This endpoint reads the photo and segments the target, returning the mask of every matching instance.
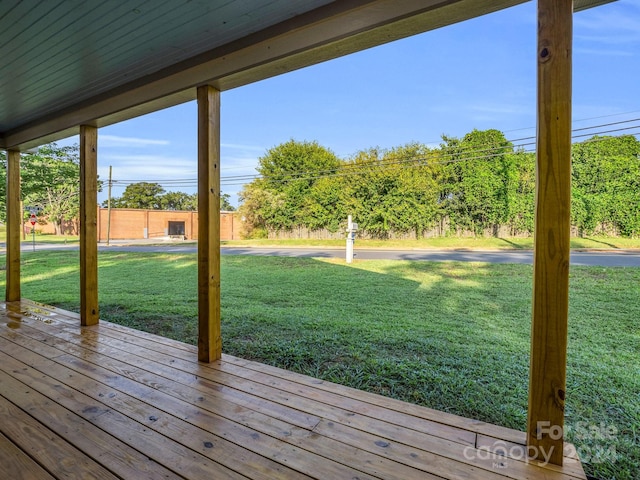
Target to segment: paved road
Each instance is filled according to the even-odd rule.
[[[462,261],[500,263],[510,263],[531,264],[533,256],[532,251],[422,250],[355,249],[356,259],[377,259],[443,261]],[[640,251],[590,251],[571,253],[571,265],[582,266],[640,267]],[[345,249],[294,248],[222,247],[221,253],[225,255],[233,254],[246,255],[300,257],[333,258],[345,258]],[[195,244],[178,245],[174,244],[160,245],[117,245],[107,246],[102,244],[98,246],[101,251],[119,251],[165,253],[191,253],[196,252]],[[78,248],[77,244],[73,245],[40,244],[35,246],[37,250],[48,249]],[[23,251],[28,252],[33,248],[29,245],[23,245]],[[0,243],[0,254],[4,252],[4,245]]]
[[[450,250],[392,250],[356,249],[355,259],[424,260],[429,261],[462,261],[479,262],[532,264],[533,255],[532,251],[472,251]],[[613,253],[587,252],[576,252],[571,255],[571,265],[596,266],[625,266],[640,267],[640,252]],[[316,249],[256,248],[233,248],[221,248],[222,254],[272,255],[296,257],[345,258],[345,251],[341,249],[321,250]]]

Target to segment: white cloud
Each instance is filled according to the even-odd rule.
[[[100,164],[99,173],[104,180],[108,174],[108,169],[107,165],[113,165],[113,179],[118,180],[123,179],[145,181],[167,179],[165,180],[182,179],[188,178],[191,179],[196,179],[197,164],[195,159],[146,154],[142,155],[120,155],[106,154],[99,157]]]
[[[610,45],[627,45],[640,42],[640,7],[629,2],[619,4],[615,3],[608,6],[598,8],[576,16],[574,22],[574,32],[577,43],[594,43]]]
[[[105,134],[99,136],[99,143],[100,147],[133,147],[138,148],[152,146],[165,146],[170,144],[169,140],[164,140],[130,137],[125,137]]]
[[[132,164],[143,164],[147,168],[153,167],[157,164],[166,164],[170,165],[175,164],[192,164],[195,169],[196,163],[196,159],[184,158],[164,155],[144,154],[105,154],[100,157],[100,161],[126,162]]]
[[[112,153],[107,152],[99,155],[99,172],[100,179],[106,182],[109,174],[108,164],[113,166],[113,180],[112,197],[120,197],[129,183],[147,181],[160,183],[166,191],[181,191],[194,194],[197,190],[197,159],[184,156],[171,156],[165,151],[158,155],[147,153],[134,154]],[[222,191],[231,195],[231,204],[238,205],[238,193],[242,188],[243,179],[236,179],[228,177],[249,176],[256,175],[257,160],[259,147],[248,145],[226,145],[231,154],[227,154],[223,151],[221,157]],[[103,202],[107,196],[106,187],[99,195],[99,201]]]

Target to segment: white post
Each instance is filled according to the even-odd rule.
[[[346,263],[352,263],[353,259],[353,255],[354,241],[355,233],[353,227],[352,217],[350,214],[348,217],[347,235],[346,244]]]

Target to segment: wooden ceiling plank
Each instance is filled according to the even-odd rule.
[[[57,100],[62,104],[66,104],[71,96],[82,101],[82,91],[93,92],[91,82],[86,76],[89,73],[95,74],[104,70],[108,71],[112,65],[107,62],[109,59],[102,50],[96,48],[89,50],[75,39],[68,39],[66,43],[60,43],[58,51],[51,55],[46,63],[38,67],[47,77],[47,82],[42,82],[40,77],[40,90],[30,90],[30,96],[45,99],[52,96],[64,85],[70,85],[64,90],[72,92]],[[111,16],[113,20],[100,23],[102,27],[92,33],[97,36],[104,30],[106,36],[102,39],[102,43],[110,48],[116,48],[115,42],[120,41],[124,45],[128,44],[127,36],[130,32],[136,30],[138,24],[133,24],[129,30],[124,32],[118,29],[109,27],[114,24],[118,24],[123,15],[130,11],[131,7],[127,6],[127,8],[123,8],[119,17]],[[98,24],[97,20],[105,13],[101,10],[97,10],[95,14],[82,19],[84,24]],[[39,108],[45,112],[54,111],[58,108],[52,101],[50,109],[40,103]],[[78,58],[75,50],[83,48],[88,52],[82,57]],[[105,3],[103,8],[109,9],[110,3]],[[86,64],[93,65],[92,69],[87,68]],[[86,94],[83,98],[87,98],[93,94]],[[78,73],[69,75],[69,71]],[[32,88],[28,83],[25,88]],[[51,68],[56,68],[49,74]],[[92,57],[93,61],[87,62]]]
[[[57,97],[53,92],[55,88],[74,90],[61,79],[50,79],[47,86],[50,100],[30,103],[30,111],[12,118],[5,115],[0,118],[0,147],[29,148],[43,142],[63,138],[78,124],[103,126],[193,99],[196,86],[210,84],[223,91],[401,38],[478,16],[526,1],[521,0],[345,0],[333,2],[255,33],[195,55],[189,50],[190,57],[168,66],[139,58],[125,57],[124,63],[109,63],[118,56],[115,50],[100,50],[101,60],[109,71],[103,71],[98,78],[91,80],[78,75],[84,81],[82,89],[75,89],[73,95],[60,93]],[[150,42],[158,42],[154,31],[150,31]],[[125,83],[124,70],[132,80]],[[208,47],[215,40],[202,40]],[[120,50],[119,62],[127,51]],[[241,32],[249,28],[238,23]],[[224,11],[218,12],[221,18],[225,18]],[[179,57],[168,54],[172,61]],[[285,13],[292,16],[293,9]],[[139,69],[131,65],[140,63]]]
[[[103,30],[107,35],[101,38],[96,50],[89,53],[78,61],[73,50],[76,46],[62,45],[59,52],[50,58],[49,64],[57,69],[53,74],[49,74],[46,82],[41,83],[42,89],[30,92],[34,97],[50,95],[65,86],[74,83],[64,89],[71,93],[47,105],[39,105],[37,110],[44,113],[55,111],[68,102],[70,96],[80,101],[90,96],[82,96],[81,92],[86,91],[98,94],[111,88],[125,76],[133,78],[145,75],[157,69],[157,57],[135,55],[139,50],[136,43],[151,44],[160,40],[166,43],[167,29],[163,26],[170,26],[176,22],[173,12],[174,2],[169,0],[163,4],[151,2],[150,14],[141,15],[137,21],[127,22],[128,30],[108,29],[109,25],[115,23],[122,25],[121,17],[131,11],[136,6],[127,4],[127,8],[119,12],[120,17],[114,17],[112,12],[113,21],[106,24],[96,34]],[[104,74],[92,80],[82,78],[81,72],[68,78],[65,72],[77,69],[77,65],[87,64],[94,64],[94,70],[112,72],[111,74]],[[98,18],[82,18],[83,23],[93,24]],[[133,31],[137,33],[135,42],[128,40]],[[171,57],[163,56],[162,61],[169,65]],[[190,18],[182,23],[185,27],[194,17]],[[164,17],[165,21],[158,26],[157,21]],[[50,65],[41,65],[42,70],[46,70]],[[100,60],[97,66],[95,60],[86,62],[92,58]],[[154,25],[143,31],[146,25]],[[145,58],[150,58],[149,62],[144,62]],[[97,14],[104,15],[104,11]]]
[[[32,40],[20,46],[15,52],[16,58],[7,60],[28,64],[30,68],[25,71],[26,77],[25,88],[30,89],[32,84],[41,81],[41,77],[51,72],[64,71],[73,63],[74,56],[77,50],[86,49],[86,45],[82,45],[82,41],[88,41],[83,35],[87,25],[104,24],[104,18],[114,15],[114,8],[107,2],[93,9],[77,8],[71,8],[62,14],[63,24],[51,18],[46,18],[50,25],[45,30],[41,31],[39,36],[34,36]],[[43,57],[41,52],[35,47],[46,41],[48,55]],[[68,30],[73,31],[71,35],[64,33]],[[49,34],[48,38],[41,38],[45,34]]]
[[[69,8],[70,4],[56,4],[52,2],[47,4],[51,8],[34,19],[28,29],[23,29],[16,35],[10,38],[6,54],[2,60],[8,63],[28,66],[23,73],[31,73],[32,69],[37,66],[48,57],[42,57],[40,48],[45,44],[48,51],[52,50],[56,44],[67,37],[61,33],[76,21],[78,9]],[[35,12],[31,17],[35,16]]]
[[[368,46],[400,38],[394,27],[389,27],[376,34],[375,27],[423,12],[400,31],[402,36],[429,29],[428,18],[434,12],[424,12],[430,7],[458,5],[456,15],[471,15],[483,6],[476,0],[432,0],[428,2],[417,0],[378,0],[369,2],[353,0],[352,2],[336,2],[233,43],[198,56],[148,77],[116,89],[110,92],[76,104],[71,108],[6,134],[4,140],[5,145],[26,147],[65,134],[76,125],[85,123],[99,126],[128,118],[134,113],[154,111],[159,104],[169,106],[171,102],[194,98],[193,88],[200,84],[209,83],[223,89],[231,88],[289,70],[361,49],[363,45]],[[519,0],[503,0],[499,2],[486,2],[485,8],[494,9],[517,2]],[[370,29],[370,41],[361,37],[350,46],[347,37],[362,33]],[[268,65],[281,59],[288,59],[272,68]],[[300,53],[311,48],[313,54],[305,56]],[[332,44],[341,41],[340,49],[332,49]],[[254,73],[237,75],[249,69]],[[302,63],[295,60],[300,54]]]
[[[154,36],[144,35],[144,42],[157,45],[159,41],[165,44],[175,43],[180,46],[178,40],[183,37],[184,29],[188,27],[190,31],[194,32],[186,43],[189,45],[187,54],[179,52],[182,47],[174,49],[172,54],[163,56],[165,66],[181,61],[210,49],[212,45],[218,46],[237,40],[241,31],[246,31],[246,24],[241,24],[235,33],[229,32],[221,36],[215,29],[212,23],[213,18],[201,16],[194,11],[178,24],[176,18],[170,18],[166,24],[167,28],[157,28],[149,32]],[[152,54],[141,58],[133,55],[126,69],[131,77],[146,75],[158,69],[158,61]],[[211,11],[210,15],[216,17],[233,18],[236,13],[234,9],[221,7]],[[104,77],[91,84],[87,84],[91,88],[100,89],[103,84],[113,85],[113,79]],[[256,29],[259,30],[270,24],[270,17],[264,16]],[[196,33],[209,26],[212,31],[208,36]],[[135,47],[123,53],[136,53]],[[232,6],[231,2],[222,7]],[[111,60],[107,55],[104,60]],[[108,52],[113,55],[118,52]],[[114,76],[119,76],[119,71]],[[309,5],[309,1],[304,3]]]
[[[41,16],[40,7],[44,2],[39,2],[35,5],[29,1],[17,1],[12,8],[5,10],[5,13],[0,18],[1,23],[4,27],[0,32],[0,46],[3,52],[11,53],[10,42],[19,38],[25,26],[26,19],[33,15]],[[54,2],[47,2],[50,8]]]

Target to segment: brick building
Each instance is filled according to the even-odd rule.
[[[105,208],[99,208],[97,220],[98,240],[102,242],[107,240],[107,230],[109,230],[109,240],[158,239],[178,238],[188,240],[196,240],[198,236],[198,211],[178,211],[111,208],[111,221],[109,227],[109,211]],[[220,240],[233,240],[240,239],[240,219],[237,212],[224,211],[220,213]],[[52,224],[40,221],[36,227],[37,231],[44,233],[54,233],[54,229]],[[30,232],[30,226],[26,226]]]
[[[155,239],[178,238],[190,240],[196,240],[198,236],[198,211],[174,211],[112,208],[109,235],[110,240],[129,239]],[[240,222],[236,212],[221,211],[220,216],[221,227],[220,236],[221,240],[230,240],[239,239]],[[98,241],[106,241],[109,222],[109,211],[105,208],[100,208],[98,214]]]

